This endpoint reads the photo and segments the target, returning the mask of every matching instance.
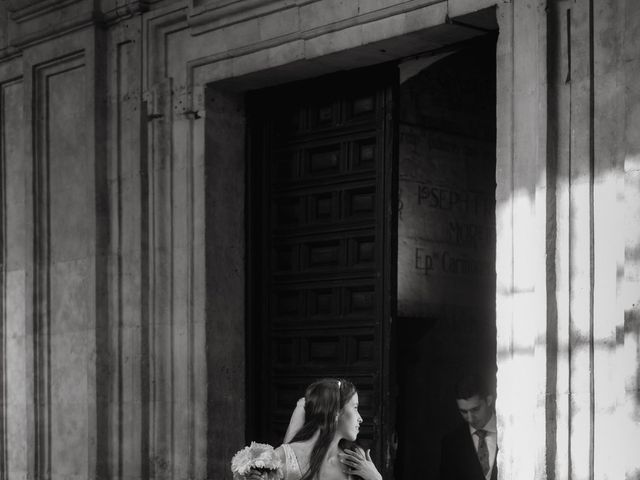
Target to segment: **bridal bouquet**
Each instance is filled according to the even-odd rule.
[[[231,464],[231,468],[234,480],[243,480],[253,471],[257,471],[267,480],[280,480],[284,477],[282,469],[282,464],[275,451],[271,445],[252,442],[250,446],[244,448],[236,453],[233,458]]]

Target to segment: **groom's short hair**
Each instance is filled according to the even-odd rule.
[[[477,395],[483,398],[495,394],[495,379],[491,379],[489,375],[483,372],[468,372],[461,376],[456,383],[455,388],[455,393],[456,399],[467,399]]]

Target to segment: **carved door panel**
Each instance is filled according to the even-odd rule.
[[[363,425],[359,438],[381,459],[391,420],[389,373],[391,310],[395,296],[395,261],[394,236],[395,206],[392,112],[394,74],[380,69],[327,77],[251,94],[248,105],[250,141],[249,170],[250,208],[248,336],[249,366],[249,394],[254,406],[249,415],[250,434],[276,445],[281,443],[293,407],[309,382],[322,377],[343,377],[352,380],[358,388]]]

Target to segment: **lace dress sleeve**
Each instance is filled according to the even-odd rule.
[[[301,470],[296,456],[291,446],[287,444],[283,444],[281,447],[284,453],[284,466],[283,470],[284,476],[284,480],[300,480],[302,476]]]

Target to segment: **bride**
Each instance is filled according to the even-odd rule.
[[[371,459],[370,453],[352,443],[356,440],[362,419],[358,411],[358,395],[353,384],[347,380],[327,378],[314,382],[307,388],[304,399],[300,399],[292,416],[283,444],[276,449],[284,467],[284,480],[344,480],[358,478],[365,480],[383,480]],[[260,474],[255,473],[248,477],[252,480],[261,480]],[[349,442],[353,446],[346,446]]]

